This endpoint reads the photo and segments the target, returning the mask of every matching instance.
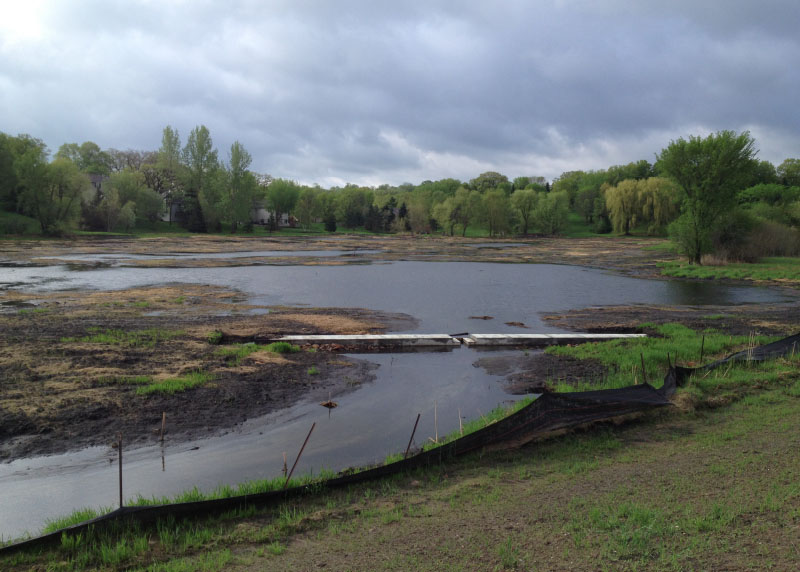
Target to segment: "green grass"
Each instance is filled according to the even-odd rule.
[[[659,264],[662,274],[666,276],[686,278],[709,279],[721,278],[760,281],[768,281],[772,280],[794,282],[800,282],[800,257],[772,257],[763,259],[757,263],[732,263],[720,266],[702,265],[694,265],[679,261],[667,261]]]
[[[579,214],[571,211],[568,216],[568,222],[567,227],[563,234],[564,236],[572,238],[608,237],[612,235],[609,234],[599,234],[593,231],[593,223],[587,223],[584,218]]]
[[[265,345],[260,345],[253,342],[249,343],[239,344],[219,348],[215,353],[224,357],[235,365],[240,364],[243,359],[253,353],[261,351],[265,351],[282,354],[300,352],[300,347],[286,342],[275,342]]]
[[[704,363],[745,348],[751,341],[748,336],[730,336],[710,330],[701,334],[679,324],[666,324],[652,327],[659,336],[614,340],[570,346],[550,346],[545,352],[582,359],[596,359],[606,366],[608,372],[603,379],[587,380],[583,383],[575,385],[560,384],[556,391],[568,391],[615,388],[633,384],[635,379],[642,383],[642,357],[644,361],[647,382],[657,387],[661,385],[667,369],[667,354],[673,364],[696,365],[700,358],[701,345],[703,345]],[[758,336],[753,340],[756,345],[772,342],[775,338]],[[645,328],[651,325],[643,324]]]
[[[17,314],[21,315],[36,314],[42,314],[47,313],[51,310],[47,308],[25,308],[18,310]]]
[[[456,461],[337,490],[313,489],[324,494],[310,494],[269,509],[244,508],[216,517],[183,520],[163,519],[151,528],[122,523],[108,531],[63,537],[61,547],[0,558],[0,569],[21,570],[131,569],[138,570],[311,569],[323,557],[328,569],[437,570],[502,569],[596,569],[623,570],[746,569],[790,569],[792,533],[800,516],[796,456],[790,455],[796,439],[800,381],[796,360],[774,360],[788,372],[770,379],[770,364],[735,365],[727,375],[742,375],[737,383],[761,388],[726,408],[688,414],[665,410],[636,423],[571,434],[516,451],[475,454]],[[228,497],[283,487],[282,477],[203,493],[195,488],[175,497],[136,498],[134,505]],[[399,556],[405,538],[415,538],[413,561]],[[719,391],[709,377],[692,379],[690,385],[710,383],[708,392]],[[440,532],[458,529],[459,539]],[[638,358],[637,347],[622,350]],[[535,518],[530,518],[529,506],[536,506]],[[667,329],[675,338],[684,333]],[[316,488],[316,479],[303,477]]]
[[[184,334],[185,332],[181,330],[172,331],[153,328],[135,331],[128,331],[116,329],[105,329],[97,327],[92,327],[87,330],[90,335],[79,337],[64,337],[59,340],[63,343],[93,343],[131,347],[154,347],[159,343],[175,338]]]
[[[99,378],[95,383],[98,385],[124,385],[137,386],[136,394],[144,396],[158,393],[172,395],[197,387],[204,385],[205,383],[214,379],[213,374],[198,371],[189,373],[185,375],[173,378],[169,378],[157,381],[153,377],[144,375],[132,376],[110,376]]]
[[[166,379],[139,386],[136,391],[137,395],[147,395],[160,393],[171,395],[189,390],[202,385],[214,379],[214,375],[209,373],[197,371],[179,377]]]
[[[83,508],[75,511],[66,517],[51,519],[47,520],[45,525],[41,532],[42,534],[46,534],[84,522],[113,511],[114,507],[103,507],[98,509],[88,508]]]

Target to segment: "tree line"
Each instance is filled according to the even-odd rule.
[[[153,151],[102,149],[92,142],[62,144],[51,160],[46,144],[30,135],[9,136],[0,132],[0,208],[35,218],[44,234],[62,234],[75,230],[122,231],[151,227],[165,219],[192,232],[252,232],[257,212],[267,213],[263,223],[274,230],[287,222],[307,229],[321,221],[327,231],[362,228],[372,232],[437,233],[466,236],[469,230],[480,227],[493,237],[514,235],[558,235],[566,231],[571,217],[578,217],[595,233],[670,235],[681,251],[694,263],[710,252],[730,259],[749,259],[762,254],[747,246],[769,237],[772,253],[782,253],[780,244],[797,246],[797,227],[800,222],[800,159],[787,159],[777,166],[756,159],[755,143],[750,134],[725,131],[673,141],[657,155],[654,164],[644,160],[597,170],[566,172],[551,182],[540,176],[520,176],[513,179],[496,172],[485,172],[466,182],[451,178],[392,186],[364,187],[352,184],[325,189],[253,172],[251,154],[236,140],[221,160],[207,127],[195,126],[183,144],[176,128],[164,127],[160,149]]]

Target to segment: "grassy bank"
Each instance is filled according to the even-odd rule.
[[[731,263],[723,265],[691,265],[684,261],[667,261],[658,264],[663,275],[682,278],[711,279],[730,279],[754,281],[772,281],[783,282],[795,285],[800,283],[800,258],[794,257],[772,257],[763,259],[756,263]]]
[[[770,363],[732,366],[725,375],[747,390],[731,392],[724,379],[698,378],[681,394],[692,401],[694,409],[663,411],[622,426],[607,425],[513,451],[472,457],[338,491],[323,491],[264,512],[248,510],[196,521],[163,521],[151,528],[121,525],[118,530],[63,540],[60,547],[42,553],[24,554],[0,560],[0,568],[14,570],[132,569],[137,570],[276,570],[325,568],[335,570],[435,570],[566,569],[579,570],[792,569],[800,555],[796,540],[800,523],[800,460],[795,452],[800,433],[796,420],[800,414],[800,355]],[[607,344],[619,357],[640,358],[638,348]],[[672,333],[691,342],[689,332]],[[725,401],[715,399],[721,392],[730,394]]]

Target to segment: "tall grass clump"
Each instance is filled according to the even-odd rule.
[[[298,346],[285,342],[274,342],[267,345],[260,345],[253,342],[242,344],[238,344],[231,346],[222,347],[215,352],[220,355],[231,361],[235,365],[239,365],[243,359],[255,352],[264,351],[281,354],[294,353],[301,351]]]
[[[269,344],[264,347],[265,350],[274,353],[284,354],[287,353],[295,353],[300,351],[299,347],[288,342],[280,342],[274,342]]]
[[[171,395],[191,389],[202,385],[208,381],[214,379],[214,374],[197,371],[179,377],[166,379],[139,386],[136,391],[137,395],[147,395],[158,393]]]

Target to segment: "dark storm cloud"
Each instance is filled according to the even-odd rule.
[[[793,28],[800,16],[796,2],[725,2],[653,1],[627,2],[608,1],[382,3],[365,1],[315,2],[138,2],[47,2],[10,13],[0,29],[0,131],[41,135],[54,148],[66,141],[94,140],[104,147],[157,148],[164,124],[178,127],[184,139],[194,125],[207,124],[223,158],[233,140],[240,140],[252,153],[256,169],[276,175],[325,184],[398,182],[447,177],[470,179],[483,170],[554,176],[570,168],[599,168],[652,156],[673,138],[718,129],[751,129],[766,158],[776,162],[800,154],[800,115],[793,110],[800,83],[800,45]]]

